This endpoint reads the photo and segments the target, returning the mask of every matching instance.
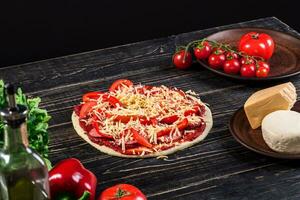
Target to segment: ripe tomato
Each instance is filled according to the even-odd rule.
[[[140,133],[133,128],[131,128],[131,131],[133,135],[133,137],[137,142],[143,146],[150,148],[152,148],[152,144],[148,142],[148,140],[139,134]]]
[[[268,63],[262,61],[258,61],[257,64],[257,66],[256,77],[263,78],[263,77],[267,77],[269,73],[270,69],[270,67]]]
[[[137,188],[135,186],[128,184],[119,184],[108,188],[102,192],[98,199],[99,200],[113,200],[111,199],[120,200],[147,200],[146,196]]]
[[[215,50],[209,57],[208,60],[209,65],[213,68],[215,69],[219,69],[222,68],[224,63],[226,59],[224,53],[224,51],[220,49]]]
[[[212,49],[212,52],[217,52],[219,54],[225,54],[226,52],[223,48],[219,47],[216,47]]]
[[[82,107],[81,108],[79,116],[81,118],[85,118],[89,112],[93,109],[93,107],[97,105],[97,102],[93,101],[89,101],[89,102],[84,103]]]
[[[110,86],[109,91],[112,92],[116,90],[121,88],[121,87],[125,85],[125,86],[129,87],[133,85],[132,81],[125,79],[121,79],[117,80]]]
[[[185,50],[183,50],[176,52],[173,56],[173,64],[179,69],[187,69],[192,63],[192,56],[190,52],[185,52]]]
[[[233,52],[226,52],[225,55],[226,59],[229,60],[234,59],[238,59],[239,57],[239,55],[237,53]]]
[[[263,61],[258,61],[257,64],[257,68],[263,67],[264,68],[269,72],[270,71],[270,67],[269,64]]]
[[[241,74],[241,76],[246,77],[255,77],[256,73],[256,68],[254,64],[246,64],[242,65],[240,72]]]
[[[194,48],[194,54],[197,59],[204,59],[209,58],[207,57],[211,54],[212,48],[209,42],[205,41],[204,42],[200,44]]]
[[[263,67],[259,67],[256,72],[256,77],[262,78],[267,77],[269,73],[268,69]]]
[[[82,99],[84,103],[85,102],[86,102],[90,100],[91,99],[98,99],[99,98],[102,93],[103,95],[103,92],[90,92],[85,94],[84,94]]]
[[[254,56],[258,56],[263,58],[266,60],[270,59],[274,51],[274,42],[272,38],[268,34],[262,33],[253,32],[249,32],[241,37],[239,44],[239,51],[246,53],[247,55]]]
[[[248,57],[242,57],[240,60],[241,65],[248,64],[254,64],[255,62],[252,58]]]
[[[239,59],[233,59],[229,60],[226,60],[223,67],[225,73],[230,74],[238,74],[240,71],[240,64],[238,60]]]

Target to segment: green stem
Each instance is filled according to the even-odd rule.
[[[83,194],[78,200],[88,200],[90,197],[90,193],[87,191],[86,190]]]
[[[185,47],[185,49],[184,46],[179,46],[182,48],[184,48],[184,56],[183,60],[185,60],[186,56],[186,54],[189,50],[189,48],[196,44],[200,44],[199,43],[203,44],[204,40],[205,41],[209,42],[212,46],[214,48],[216,47],[221,48],[227,51],[235,53],[240,56],[243,57],[249,58],[253,59],[256,63],[259,61],[263,61],[265,60],[261,57],[257,56],[250,56],[244,53],[245,52],[240,52],[235,50],[228,44],[224,44],[216,42],[217,41],[208,40],[205,38],[204,38],[200,40],[196,40],[188,43]]]

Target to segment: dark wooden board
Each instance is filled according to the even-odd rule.
[[[228,128],[228,122],[235,110],[241,107],[250,94],[257,90],[274,84],[249,85],[233,81],[216,75],[197,64],[193,65],[189,70],[181,71],[174,69],[171,63],[171,58],[176,45],[185,44],[191,40],[198,39],[215,32],[229,28],[256,26],[287,32],[299,37],[297,33],[276,18],[272,17],[242,23],[203,30],[152,40],[89,52],[21,65],[7,67],[0,69],[0,78],[20,84],[29,95],[42,97],[42,107],[47,109],[52,116],[49,130],[50,136],[50,160],[55,163],[64,158],[73,157],[79,158],[87,168],[94,172],[99,180],[97,191],[98,195],[104,188],[117,183],[124,182],[136,185],[151,199],[286,199],[299,199],[300,193],[300,162],[275,159],[260,155],[249,150],[237,143],[230,134]],[[202,143],[172,155],[167,160],[147,159],[123,159],[106,155],[96,150],[83,141],[74,131],[70,119],[73,106],[79,103],[82,94],[88,91],[97,90],[105,90],[117,78],[128,78],[134,81],[146,84],[175,86],[185,90],[192,89],[201,94],[201,98],[211,106],[214,118],[214,126],[210,134]],[[290,79],[298,89],[299,96],[300,77],[296,76]]]

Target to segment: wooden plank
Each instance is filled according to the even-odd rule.
[[[288,199],[299,199],[299,162],[273,159],[251,152],[236,142],[230,135],[227,124],[234,111],[240,107],[250,94],[259,89],[275,84],[251,85],[226,79],[216,75],[196,64],[186,71],[176,70],[171,63],[171,58],[177,44],[185,44],[191,40],[200,38],[216,31],[232,27],[260,26],[289,32],[298,36],[292,29],[275,18],[267,18],[249,22],[197,31],[173,36],[79,54],[16,66],[12,66],[0,69],[0,78],[13,82],[20,83],[28,94],[42,97],[41,107],[46,108],[52,117],[49,130],[50,138],[50,157],[54,164],[63,158],[74,157],[79,158],[85,166],[94,172],[99,179],[97,190],[98,195],[104,188],[123,181],[140,187],[150,199]],[[83,141],[75,132],[70,121],[73,106],[80,102],[82,94],[88,91],[99,90],[106,90],[111,83],[117,78],[129,78],[136,83],[175,86],[184,90],[192,89],[199,93],[203,101],[209,103],[213,112],[214,120],[214,126],[210,134],[203,142],[188,149],[169,156],[167,160],[147,159],[125,159],[109,156],[101,153]],[[290,79],[298,89],[297,92],[299,96],[300,81],[298,76]]]

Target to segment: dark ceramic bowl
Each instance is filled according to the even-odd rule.
[[[300,159],[300,154],[289,154],[276,152],[269,148],[267,144],[265,142],[262,135],[261,127],[260,127],[256,129],[252,129],[249,123],[245,113],[243,107],[239,109],[238,109],[232,117],[230,121],[229,128],[231,133],[236,140],[244,146],[249,149],[258,153],[269,156],[277,158],[288,159]],[[292,109],[293,110],[299,112],[300,112],[300,101],[297,101]]]
[[[268,29],[256,28],[239,28],[237,29],[231,29],[218,32],[211,35],[206,38],[209,40],[213,40],[219,42],[228,44],[232,46],[232,47],[236,47],[242,35],[249,32],[253,32],[266,33],[270,35],[273,39],[275,43],[275,50],[273,55],[269,61],[271,70],[268,77],[264,78],[250,77],[252,78],[242,77],[239,75],[233,75],[227,74],[222,70],[216,70],[211,68],[206,61],[197,61],[206,68],[218,74],[229,78],[246,81],[266,81],[284,79],[289,77],[294,76],[300,73],[300,40],[297,38],[289,34],[281,32]]]

